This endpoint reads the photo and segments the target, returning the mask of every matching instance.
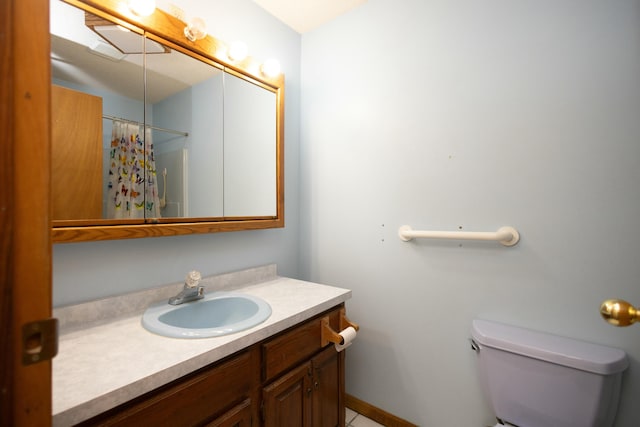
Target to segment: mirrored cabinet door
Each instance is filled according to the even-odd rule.
[[[275,92],[267,87],[240,77],[227,71],[224,76],[224,88],[225,92],[224,113],[225,146],[224,155],[224,213],[226,217],[269,216],[273,217],[277,215],[276,129],[276,115],[277,101]]]
[[[51,2],[52,119],[52,161],[53,221],[89,221],[107,218],[108,175],[110,161],[117,161],[121,153],[113,153],[111,149],[113,117],[127,118],[138,125],[144,121],[144,86],[143,55],[144,45],[141,31],[131,26],[91,14],[61,2]]]
[[[223,216],[224,125],[223,120],[223,72],[221,68],[203,58],[196,58],[172,46],[148,39],[146,62],[146,122],[151,125],[146,139],[152,143],[152,150],[149,150],[147,168],[150,173],[147,182],[147,197],[154,209],[148,210],[147,215],[152,218],[165,218],[186,217],[195,218]],[[165,48],[158,53],[150,53],[155,45]]]

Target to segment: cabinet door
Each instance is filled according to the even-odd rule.
[[[312,359],[313,375],[312,411],[313,421],[313,427],[335,427],[344,425],[343,386],[342,375],[343,357],[344,353],[337,353],[332,345]]]
[[[294,369],[270,385],[264,388],[263,393],[263,405],[264,427],[311,427],[311,396],[312,392],[311,381],[311,363],[306,363]]]
[[[205,424],[205,427],[251,427],[251,399],[247,399],[210,423]]]

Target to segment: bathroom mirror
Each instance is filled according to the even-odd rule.
[[[88,221],[106,219],[107,176],[111,138],[111,118],[127,118],[129,124],[139,127],[144,121],[144,71],[143,66],[144,38],[141,29],[111,21],[58,1],[52,1],[51,6],[52,133],[52,173],[53,221]],[[115,40],[112,45],[106,40]]]
[[[284,226],[283,177],[283,77],[265,78],[254,60],[248,59],[241,64],[226,63],[225,44],[209,36],[195,43],[187,41],[182,32],[184,23],[158,10],[149,18],[140,18],[124,12],[117,1],[101,2],[67,0],[51,2],[53,169],[53,242],[100,240],[280,227]]]
[[[225,150],[223,113],[225,92],[223,69],[210,61],[188,55],[178,48],[163,41],[157,41],[147,38],[146,45],[157,43],[165,48],[170,54],[146,55],[146,123],[151,125],[147,135],[153,142],[153,159],[149,159],[150,170],[155,171],[149,184],[157,189],[155,201],[159,206],[153,209],[150,216],[154,218],[225,217],[224,204],[224,156]],[[272,140],[275,147],[275,133]],[[169,85],[174,89],[168,90]]]
[[[276,94],[262,85],[251,82],[232,72],[224,72],[224,92],[225,96],[224,109],[224,213],[226,217],[242,217],[254,215],[267,216],[276,216],[276,207],[274,203],[276,199],[276,144],[274,144],[276,129]],[[265,161],[265,159],[274,159],[274,161]]]

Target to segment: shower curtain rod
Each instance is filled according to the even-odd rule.
[[[187,132],[178,131],[159,127],[150,125],[144,125],[149,128],[160,131],[187,137],[189,136],[189,133]],[[101,116],[106,119],[123,121],[140,125],[144,124],[137,121],[117,117],[108,115]]]

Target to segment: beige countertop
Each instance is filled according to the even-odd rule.
[[[201,339],[183,339],[163,337],[147,331],[141,324],[141,316],[149,301],[159,301],[181,288],[181,284],[119,297],[54,310],[54,315],[60,318],[61,332],[58,355],[53,359],[53,426],[67,426],[80,422],[234,353],[299,323],[343,302],[351,297],[350,290],[276,276],[274,265],[202,279],[207,293],[230,289],[262,298],[271,305],[272,314],[265,322],[250,329],[225,336]],[[100,317],[104,307],[111,311],[106,319]]]

